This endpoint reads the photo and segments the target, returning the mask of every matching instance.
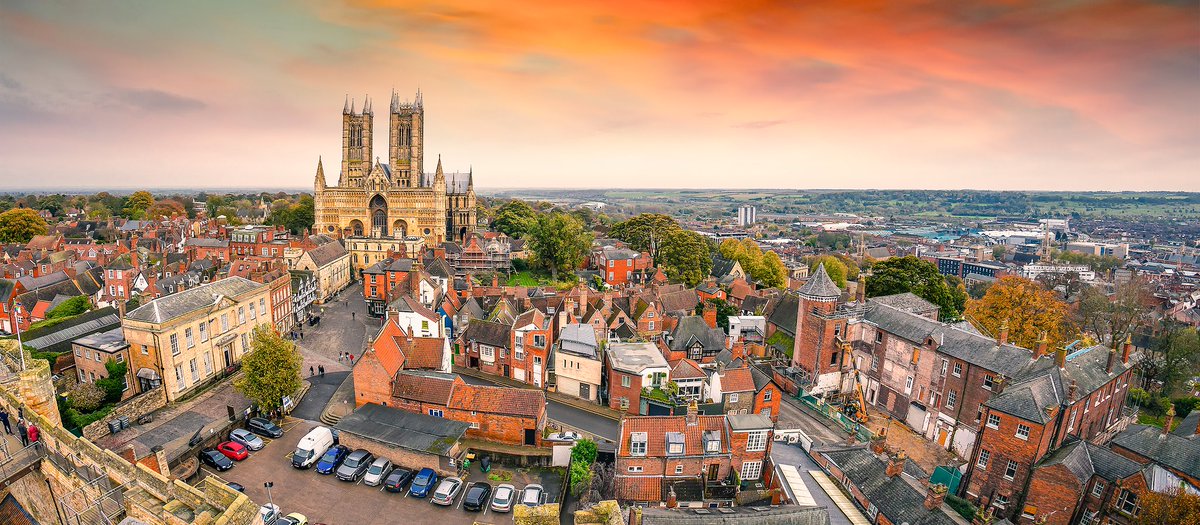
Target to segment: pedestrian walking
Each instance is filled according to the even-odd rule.
[[[9,413],[4,409],[0,407],[0,422],[2,422],[4,429],[6,433],[11,435],[13,434],[10,423],[9,417]]]
[[[356,316],[356,312],[352,312],[352,320],[354,320]]]
[[[354,357],[352,353],[348,353],[347,356],[352,367],[353,365],[353,363]]]
[[[314,367],[310,365],[310,377],[314,375],[315,375],[314,368]]]
[[[30,442],[36,443],[38,440],[40,435],[40,431],[36,425],[30,424],[27,430],[28,438]]]
[[[325,371],[323,365],[318,365],[318,372],[320,376],[321,377],[323,377],[325,375]]]
[[[25,424],[23,419],[18,422],[17,428],[23,447],[28,446],[28,429]]]

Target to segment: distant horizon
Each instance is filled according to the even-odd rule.
[[[1058,190],[959,188],[740,188],[714,187],[679,188],[661,187],[551,187],[519,186],[507,187],[477,186],[476,193],[484,195],[498,192],[521,191],[564,192],[581,191],[611,191],[672,192],[736,192],[745,193],[766,191],[771,192],[819,192],[823,193],[838,192],[863,192],[886,191],[915,192],[951,192],[956,191],[998,193],[1036,193],[1051,194],[1074,193],[1101,194],[1198,194],[1198,190]],[[153,194],[217,193],[222,194],[243,193],[313,193],[312,187],[214,187],[208,188],[186,187],[143,187],[97,186],[93,187],[43,188],[7,188],[0,190],[0,195],[22,196],[36,194],[91,195],[103,192],[116,193],[133,193],[137,191],[147,191]]]

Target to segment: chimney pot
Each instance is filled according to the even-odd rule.
[[[938,483],[940,484],[930,484],[928,488],[924,504],[925,508],[931,511],[941,506],[945,498],[949,488],[946,485]]]
[[[1108,357],[1106,365],[1106,373],[1111,374],[1113,371],[1115,363],[1117,359],[1117,351],[1115,345],[1109,349]]]
[[[1123,346],[1122,357],[1122,364],[1128,364],[1133,345],[1132,346],[1131,335],[1127,335],[1126,339]]]
[[[1056,349],[1056,355],[1055,360],[1056,364],[1060,369],[1065,368],[1066,355],[1067,353],[1065,347]]]
[[[1169,407],[1166,416],[1162,432],[1163,436],[1165,436],[1170,432],[1173,422],[1174,418],[1176,414],[1173,402]]]
[[[1035,348],[1035,351],[1033,355],[1033,359],[1036,360],[1040,359],[1042,356],[1046,355],[1048,347],[1047,335],[1045,331],[1041,332]]]
[[[1008,340],[1009,330],[1009,323],[1007,318],[1002,321],[999,331],[998,345],[1002,346],[1007,344]]]
[[[885,472],[888,477],[895,477],[902,473],[907,457],[904,452],[900,452],[890,456]]]

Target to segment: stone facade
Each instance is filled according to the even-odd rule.
[[[320,159],[315,180],[315,232],[342,237],[421,238],[430,245],[448,241],[462,242],[476,228],[476,200],[471,173],[443,173],[440,157],[434,174],[424,174],[423,128],[424,118],[422,97],[419,92],[414,102],[402,102],[393,92],[389,116],[388,163],[383,163],[372,155],[373,108],[368,98],[359,113],[349,101],[343,111],[341,172],[337,186],[327,186]]]
[[[121,417],[125,417],[132,422],[145,415],[166,406],[166,397],[162,389],[158,387],[128,399],[115,407],[107,416],[88,425],[82,429],[83,437],[94,441],[110,434],[108,423]]]

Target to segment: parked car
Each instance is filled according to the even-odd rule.
[[[488,506],[492,490],[491,484],[483,482],[477,482],[470,487],[464,497],[462,505],[464,510],[473,511],[480,511]]]
[[[308,520],[304,515],[297,513],[291,513],[286,516],[276,521],[274,525],[308,525]]]
[[[328,427],[319,426],[314,428],[299,441],[292,455],[291,463],[294,468],[307,469],[319,460],[334,444],[332,433]]]
[[[282,515],[280,508],[276,505],[272,503],[261,505],[260,512],[264,525],[274,525]]]
[[[319,474],[327,475],[333,473],[341,464],[349,452],[348,446],[338,445],[329,449],[321,458],[317,463],[315,471]]]
[[[462,480],[456,477],[449,477],[442,480],[438,485],[431,498],[431,502],[440,505],[447,506],[451,506],[462,488],[463,483]]]
[[[203,449],[199,455],[199,459],[205,464],[220,471],[225,471],[233,468],[233,462],[223,454],[214,449]]]
[[[345,481],[357,481],[363,477],[374,458],[370,452],[364,449],[358,449],[348,454],[342,464],[335,470],[338,479]]]
[[[437,483],[439,478],[436,472],[429,468],[423,468],[417,474],[412,481],[408,495],[418,498],[423,498],[427,497]]]
[[[567,431],[565,432],[555,433],[550,435],[547,439],[548,441],[559,442],[574,442],[583,438],[579,433],[572,431]]]
[[[258,436],[246,429],[239,429],[231,430],[229,437],[231,441],[241,444],[251,451],[256,451],[261,449],[265,446],[265,442]]]
[[[226,485],[232,489],[236,491],[244,493],[245,491],[245,487],[239,483],[233,482],[227,482]]]
[[[510,484],[502,484],[497,486],[493,494],[490,507],[493,511],[502,513],[511,511],[514,501],[517,496],[517,492],[514,486]]]
[[[523,490],[521,496],[520,503],[527,506],[534,507],[541,505],[544,491],[543,487],[538,484],[528,484]]]
[[[411,482],[414,476],[414,471],[404,467],[396,467],[389,473],[384,482],[384,486],[385,490],[395,493],[399,493],[403,491],[405,486]]]
[[[247,420],[247,429],[260,436],[272,438],[280,438],[283,434],[283,430],[277,425],[265,418],[255,417]]]
[[[363,477],[363,483],[368,486],[376,486],[380,485],[392,469],[392,465],[390,461],[385,458],[380,457],[375,459],[368,468],[366,473]]]
[[[240,461],[249,457],[248,450],[241,444],[231,441],[225,441],[217,445],[217,450],[231,460]]]

